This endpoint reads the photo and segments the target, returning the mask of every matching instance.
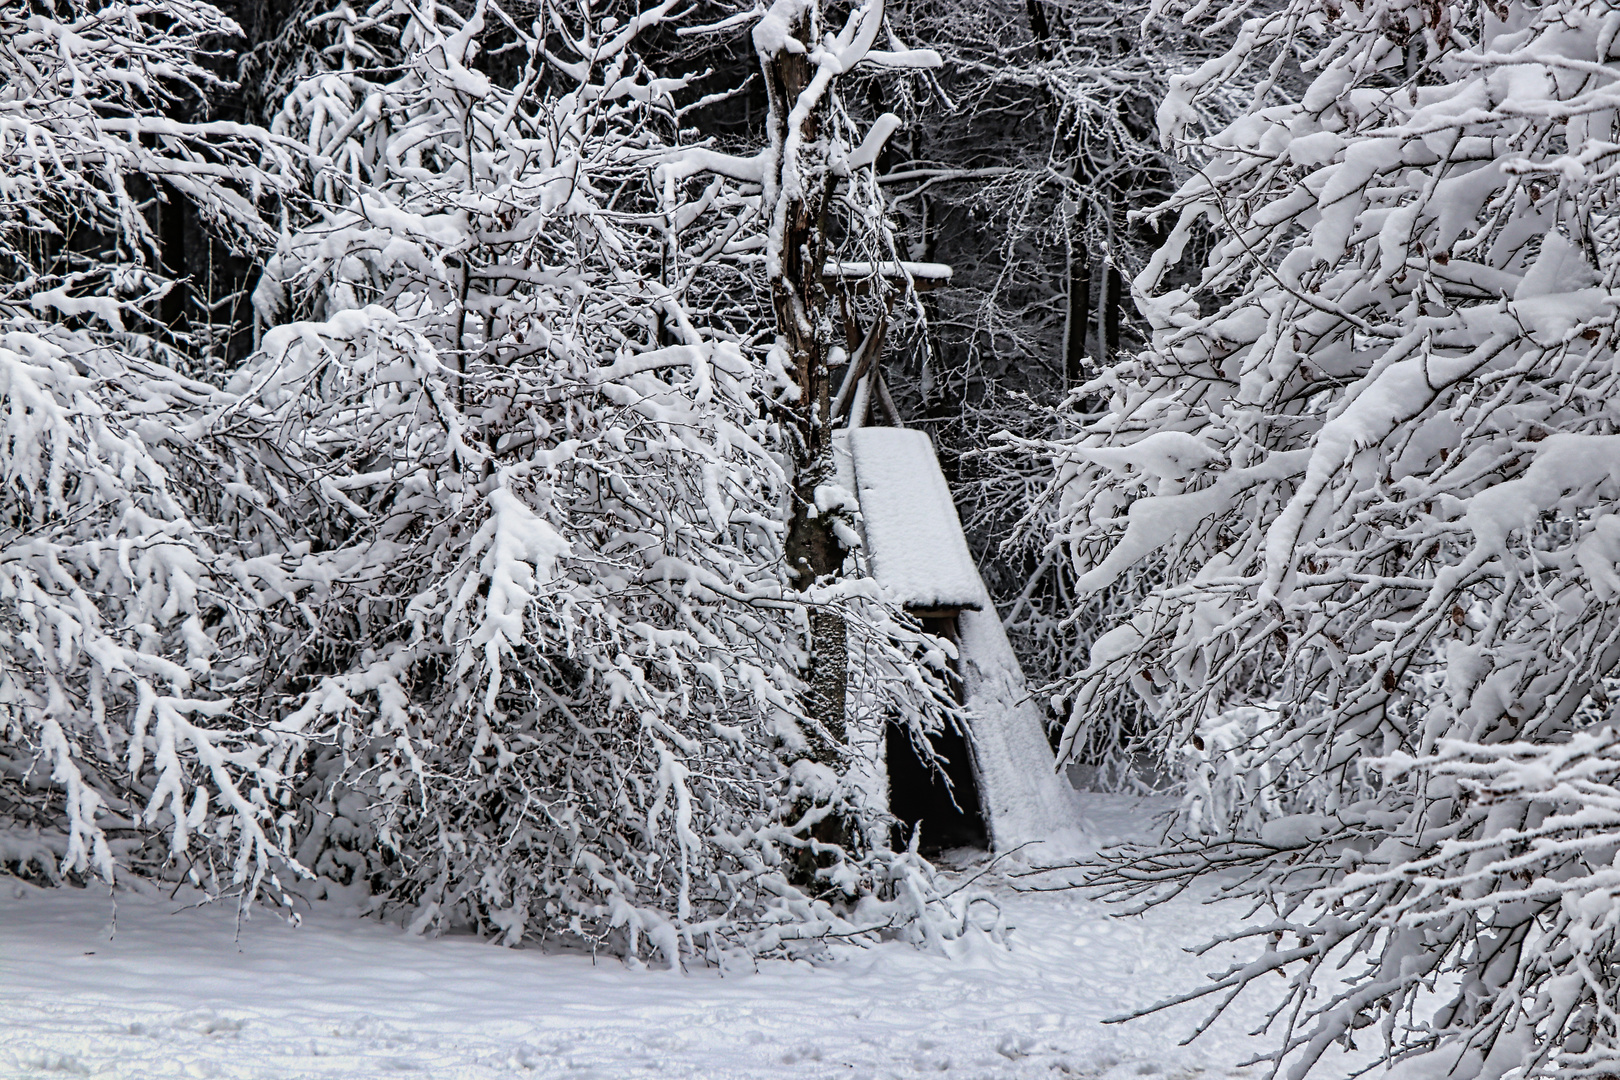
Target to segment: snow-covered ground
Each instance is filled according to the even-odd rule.
[[[297,928],[263,916],[237,927],[231,913],[120,893],[115,914],[105,892],[42,891],[0,877],[0,1078],[91,1076],[147,1080],[187,1077],[361,1080],[412,1073],[440,1078],[853,1078],[1215,1077],[1260,1076],[1264,1070],[1233,1067],[1262,1045],[1245,1033],[1259,1014],[1254,1001],[1188,1048],[1176,1045],[1200,1014],[1196,1006],[1118,1027],[1103,1019],[1152,1001],[1219,965],[1225,956],[1193,957],[1182,951],[1238,917],[1234,908],[1183,898],[1140,919],[1115,919],[1104,906],[1072,893],[1021,894],[993,885],[1013,928],[1007,948],[982,940],[963,943],[954,957],[929,955],[899,944],[844,952],[831,964],[764,963],[756,973],[632,971],[613,960],[498,948],[465,938],[413,939],[397,928],[316,910]],[[1086,815],[1100,838],[1145,823],[1155,803],[1090,795]]]

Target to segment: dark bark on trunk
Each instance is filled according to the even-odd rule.
[[[1101,370],[1111,365],[1117,345],[1119,322],[1117,307],[1120,278],[1116,269],[1105,263],[1097,269],[1097,296],[1094,310],[1096,321],[1094,360],[1096,370]]]
[[[1070,250],[1069,263],[1067,307],[1064,341],[1064,360],[1065,388],[1070,389],[1081,384],[1085,378],[1085,356],[1092,309],[1091,290],[1090,255],[1077,237]]]
[[[1110,365],[1114,363],[1119,349],[1122,307],[1124,300],[1124,283],[1118,268],[1111,264],[1107,266],[1105,304],[1099,326],[1102,360],[1103,364]]]
[[[833,744],[817,757],[829,765],[835,763],[838,757],[836,749],[844,744],[847,736],[844,705],[847,692],[847,628],[843,616],[825,609],[815,609],[810,612],[811,635],[814,645],[809,682],[816,715]]]
[[[187,328],[187,302],[190,292],[189,283],[185,280],[190,272],[192,260],[186,251],[186,204],[178,193],[166,183],[162,185],[163,199],[157,204],[162,263],[173,284],[160,302],[159,319],[174,333],[184,333]]]
[[[789,411],[795,470],[793,504],[785,547],[787,563],[799,589],[840,571],[845,555],[827,516],[814,513],[814,490],[833,476],[830,413],[830,379],[824,344],[817,337],[829,301],[822,274],[827,249],[823,214],[828,191],[806,191],[802,185],[786,206],[780,256],[782,269],[772,279],[772,300],[777,329],[791,361],[800,396]],[[841,615],[829,610],[816,608],[809,613],[810,655],[806,711],[815,729],[816,758],[830,764],[840,760],[844,741],[847,682],[847,628]],[[780,161],[791,109],[813,74],[805,54],[782,50],[762,63],[771,109],[771,139]],[[801,134],[805,148],[814,146],[819,133],[820,113],[812,110],[804,119]],[[807,19],[792,29],[795,36],[807,42],[812,33]]]
[[[1051,35],[1051,27],[1044,8],[1040,0],[1026,0],[1026,8],[1029,18],[1031,33],[1037,47],[1037,55],[1042,61],[1050,59],[1051,53],[1049,42]]]

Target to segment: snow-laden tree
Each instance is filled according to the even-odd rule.
[[[171,94],[206,90],[205,49],[235,28],[206,4],[85,5],[5,23],[7,222],[4,366],[3,701],[0,857],[43,875],[132,872],[191,882],[216,895],[287,899],[292,878],[366,895],[418,928],[472,924],[508,940],[558,935],[667,959],[888,929],[923,940],[964,927],[961,901],[941,902],[916,856],[885,852],[886,827],[861,800],[852,750],[805,710],[806,608],[841,607],[854,642],[852,701],[933,724],[951,707],[944,656],[859,582],[802,592],[782,565],[794,461],[771,402],[789,400],[790,375],[774,357],[760,191],[685,170],[680,118],[690,79],[650,72],[634,46],[673,9],[613,12],[548,8],[521,25],[490,1],[454,7],[385,1],[308,13],[310,43],[272,130],[163,119]],[[261,348],[222,388],[182,376],[186,339],[147,321],[165,286],[150,220],[163,197],[192,197],[219,234],[268,259],[255,297]],[[834,484],[818,511],[852,536]],[[828,840],[816,827],[829,816],[855,824]]]
[[[273,129],[305,143],[316,162],[320,216],[284,239],[258,290],[264,349],[230,384],[245,404],[228,422],[257,439],[304,561],[280,583],[284,632],[262,705],[309,744],[298,861],[329,881],[368,885],[420,928],[470,921],[504,936],[563,935],[666,957],[878,928],[918,916],[929,885],[916,857],[884,853],[886,826],[861,805],[843,723],[847,655],[836,653],[838,709],[815,707],[821,622],[853,626],[857,702],[934,724],[951,705],[943,655],[885,613],[872,586],[786,572],[795,521],[812,520],[834,540],[838,571],[853,535],[829,473],[811,489],[795,474],[808,433],[826,443],[826,391],[808,429],[794,427],[807,369],[772,342],[785,311],[777,266],[789,262],[821,281],[825,250],[783,252],[780,191],[805,199],[807,186],[703,146],[684,146],[680,119],[691,78],[649,71],[637,42],[672,16],[673,0],[632,13],[548,5],[526,26],[485,0],[467,10],[383,1],[361,11],[341,3],[319,21],[332,29],[331,64],[298,83]]]
[[[931,125],[915,125],[896,139],[882,179],[907,219],[914,251],[948,253],[955,273],[952,292],[938,298],[948,321],[940,331],[956,356],[934,358],[923,395],[971,392],[963,384],[989,379],[1017,389],[1064,390],[1083,381],[1083,372],[1111,363],[1119,344],[1123,273],[1136,269],[1154,245],[1126,218],[1129,211],[1163,199],[1170,192],[1168,160],[1153,131],[1153,110],[1169,76],[1190,54],[1185,31],[1156,22],[1141,26],[1144,8],[1108,0],[1082,4],[1002,3],[968,6],[911,1],[903,6],[906,23],[939,44],[946,64],[938,79],[955,108]]]
[[[787,568],[802,591],[840,576],[849,544],[836,516],[824,512],[838,501],[827,493],[835,475],[831,429],[847,392],[866,367],[880,360],[890,320],[916,272],[932,274],[941,268],[904,261],[872,168],[901,119],[886,111],[862,135],[839,93],[842,79],[861,65],[879,69],[928,70],[941,64],[937,52],[904,46],[889,27],[883,0],[851,4],[835,33],[819,0],[779,0],[764,11],[750,32],[767,91],[766,147],[746,159],[692,147],[672,156],[662,171],[667,180],[709,172],[758,190],[764,275],[775,320],[771,365],[788,376],[781,398],[794,491],[786,541]],[[838,742],[845,724],[847,630],[840,612],[820,607],[809,612],[812,713]],[[880,301],[863,326],[855,297],[863,293]],[[831,370],[847,361],[845,387],[834,387]]]
[[[862,623],[874,624],[872,616],[855,615],[831,601],[844,593],[851,548],[858,544],[846,516],[854,498],[838,486],[832,434],[835,422],[862,423],[856,389],[869,369],[881,363],[890,327],[916,299],[918,277],[932,286],[950,278],[949,268],[906,260],[873,168],[902,120],[885,111],[862,130],[841,93],[853,72],[926,72],[942,62],[933,50],[907,47],[890,28],[883,0],[851,4],[838,19],[817,0],[779,0],[761,13],[749,32],[766,88],[765,145],[749,156],[711,150],[712,142],[672,149],[659,173],[667,187],[704,174],[735,184],[738,197],[757,207],[760,268],[775,321],[766,366],[780,381],[774,397],[790,484],[784,550],[788,578],[807,604],[808,644],[805,713],[819,737],[821,759],[839,771],[851,728],[851,699],[871,728],[870,694],[849,684],[850,671],[869,672],[871,660],[859,658]],[[833,815],[816,831],[819,839],[835,843],[852,829],[843,815]],[[895,630],[881,614],[874,621],[880,639],[895,639]],[[835,386],[832,371],[845,365],[842,381]]]
[[[1081,589],[1100,590],[1134,567],[1157,570],[1164,581],[1091,650],[1089,668],[1063,688],[1071,714],[1064,745],[1071,753],[1106,733],[1091,722],[1107,695],[1136,693],[1156,717],[1147,743],[1184,768],[1184,841],[1126,855],[1108,877],[1126,892],[1182,883],[1211,868],[1246,871],[1231,889],[1267,902],[1275,915],[1231,936],[1260,948],[1196,994],[1234,994],[1273,971],[1286,977],[1273,1059],[1298,1077],[1335,1041],[1378,1040],[1388,1058],[1427,1054],[1443,1074],[1474,1077],[1609,1074],[1618,1056],[1615,768],[1608,699],[1620,653],[1620,542],[1616,340],[1618,11],[1596,0],[1470,3],[1295,0],[1259,11],[1231,4],[1216,21],[1237,27],[1233,49],[1173,84],[1159,123],[1196,171],[1163,210],[1176,218],[1171,238],[1136,282],[1138,305],[1155,326],[1151,348],[1089,387],[1111,397],[1107,414],[1058,447],[1061,541],[1073,558]],[[1198,106],[1248,64],[1265,77],[1247,115],[1205,136]],[[1163,280],[1191,241],[1211,243],[1196,286],[1166,289]]]
[[[208,4],[179,0],[162,4],[60,2],[0,12],[0,465],[0,794],[0,858],[34,873],[113,874],[115,864],[156,866],[206,848],[237,881],[259,881],[285,837],[279,771],[265,759],[280,737],[232,716],[222,691],[262,662],[262,635],[238,569],[259,540],[253,527],[229,533],[214,528],[220,493],[211,480],[231,473],[231,447],[210,442],[203,418],[221,403],[217,389],[180,375],[164,362],[186,359],[156,315],[167,289],[153,224],[163,201],[190,200],[221,238],[248,250],[274,240],[260,210],[297,179],[293,154],[262,132],[227,124],[189,124],[164,118],[170,103],[217,87],[205,64],[211,44],[234,33],[234,26]]]
[[[261,138],[253,129],[229,123],[180,123],[167,116],[226,87],[210,69],[214,46],[236,34],[236,27],[213,7],[197,0],[167,0],[163,3],[60,3],[0,11],[0,64],[6,76],[0,98],[7,124],[0,134],[0,201],[0,266],[6,304],[77,325],[84,320],[129,336],[136,351],[174,340],[157,331],[160,301],[169,290],[156,222],[183,200],[195,207],[215,234],[241,248],[273,241],[273,229],[260,218],[267,199],[287,187],[289,151]]]

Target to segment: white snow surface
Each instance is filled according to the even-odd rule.
[[[961,529],[949,488],[938,466],[931,440],[922,430],[882,427],[853,428],[848,435],[858,489],[866,545],[875,578],[904,604],[918,608],[977,607],[984,603],[982,583]]]
[[[970,1077],[985,1080],[1255,1077],[1262,1071],[1235,1066],[1268,1044],[1249,1036],[1267,1000],[1247,1000],[1190,1047],[1177,1046],[1203,1012],[1197,1004],[1124,1025],[1103,1025],[1104,1019],[1182,990],[1236,955],[1228,946],[1199,958],[1182,951],[1237,923],[1244,909],[1185,895],[1143,917],[1114,918],[1106,905],[1073,892],[1015,894],[1002,879],[987,877],[974,885],[993,894],[1011,928],[1005,947],[983,937],[966,937],[948,957],[893,943],[864,950],[844,945],[824,964],[766,962],[744,972],[631,971],[612,959],[492,946],[467,937],[427,939],[318,905],[297,928],[263,914],[236,927],[232,911],[120,891],[115,914],[105,890],[43,890],[0,877],[0,1076],[13,1080],[82,1075],[127,1080],[192,1077],[256,1080],[358,1080],[414,1074],[448,1080],[524,1077],[610,1080]],[[1093,840],[1141,833],[1162,802],[1088,794],[1083,805]],[[1344,1075],[1330,1060],[1322,1075]]]
[[[978,610],[964,610],[959,617],[961,667],[982,809],[993,846],[1001,852],[1032,844],[1035,858],[1051,861],[1085,845],[1077,792],[1057,770],[1054,754],[1046,738],[1043,711],[1029,696],[1025,678],[993,604],[980,582],[981,605]]]

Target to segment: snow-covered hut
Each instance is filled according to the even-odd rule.
[[[857,427],[839,433],[841,468],[852,482],[860,507],[866,555],[873,576],[932,632],[956,642],[968,731],[944,734],[935,749],[951,762],[947,772],[956,791],[956,807],[899,733],[891,733],[886,750],[889,808],[906,825],[922,818],[924,839],[941,848],[986,841],[998,851],[1043,841],[1067,848],[1080,838],[1080,819],[1072,788],[1057,770],[1039,706],[1028,699],[1024,676],[972,557],[929,436],[924,431],[894,427]]]

